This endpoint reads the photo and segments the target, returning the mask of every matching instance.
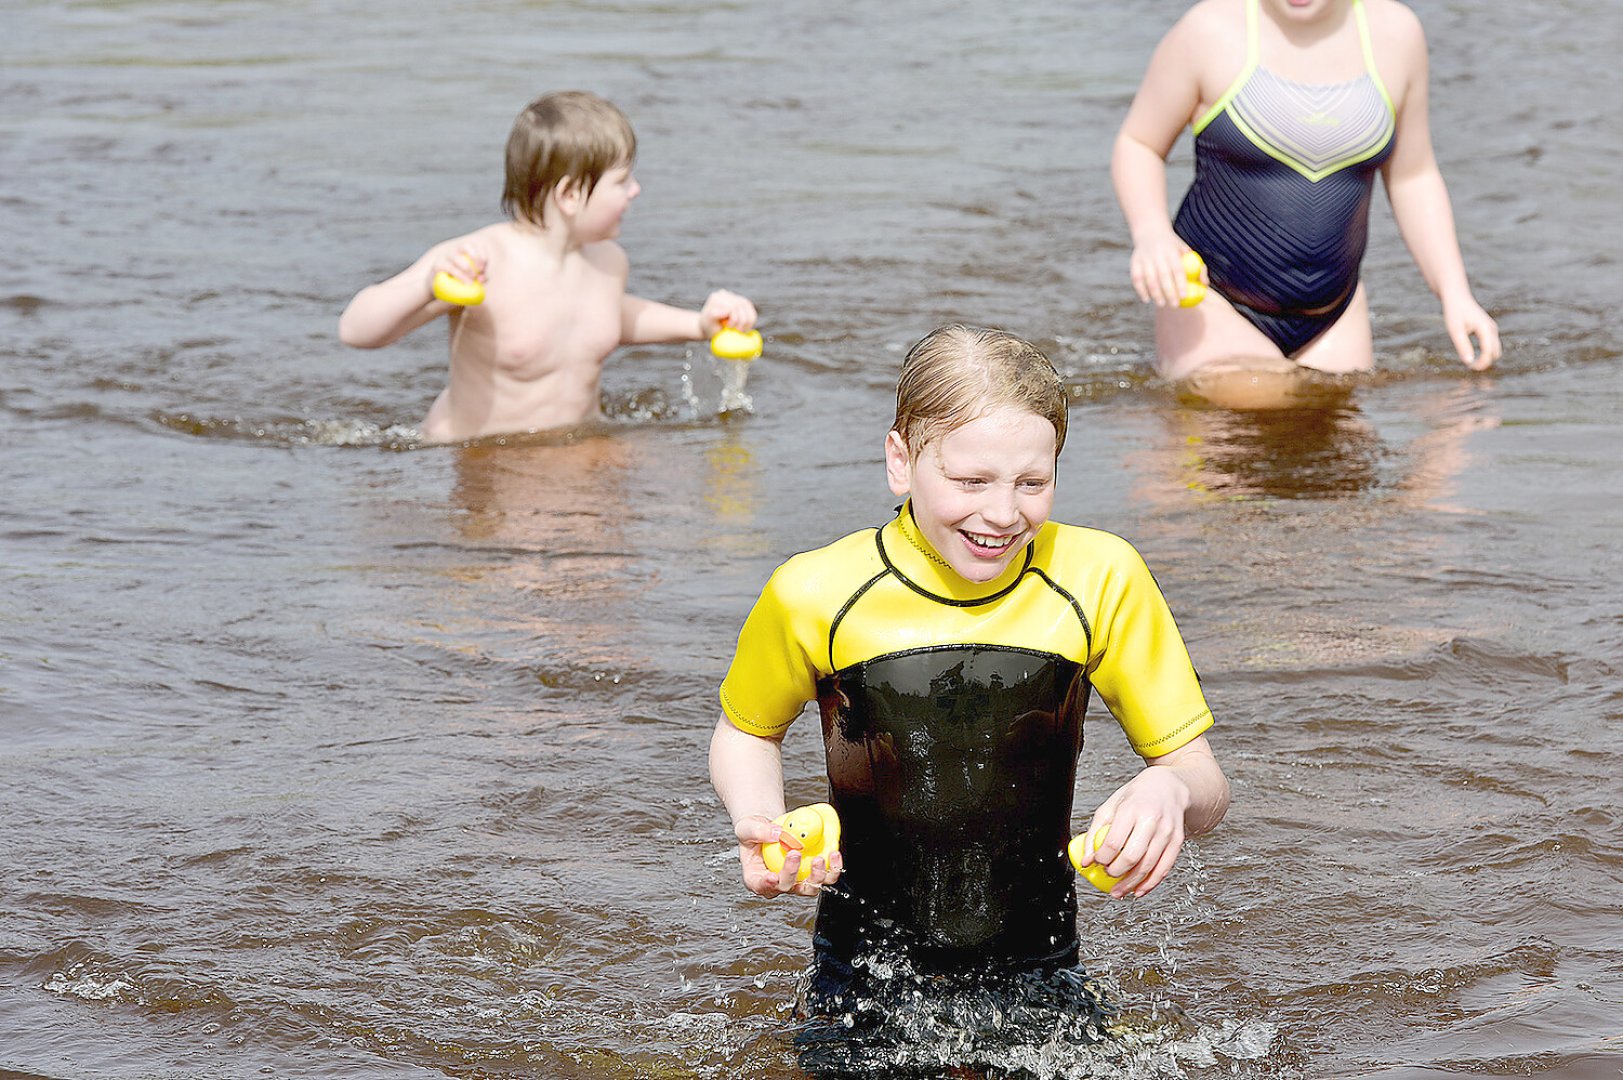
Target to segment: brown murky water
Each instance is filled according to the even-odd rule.
[[[1045,343],[1077,391],[1056,516],[1121,532],[1144,549],[1179,615],[1220,722],[1212,737],[1235,783],[1235,810],[1148,902],[1083,902],[1084,954],[1133,1019],[1109,1048],[1015,1045],[981,1063],[1062,1077],[1605,1077],[1623,1074],[1623,746],[1619,291],[1623,7],[1611,0],[1414,2],[1433,39],[1434,125],[1474,281],[1510,342],[1501,370],[1474,378],[1454,366],[1432,302],[1381,207],[1368,268],[1383,373],[1315,406],[1268,416],[1196,408],[1148,378],[1149,319],[1125,284],[1125,237],[1107,183],[1108,145],[1149,49],[1180,3],[791,4],[20,2],[9,5],[0,53],[1,441],[8,462],[0,607],[0,1073],[53,1077],[797,1077],[787,1007],[808,951],[809,906],[755,901],[739,887],[726,819],[703,776],[716,687],[747,605],[779,559],[889,515],[878,457],[900,351],[947,317],[1005,325]],[[499,149],[512,115],[536,91],[577,84],[615,98],[639,127],[643,192],[624,232],[638,292],[688,304],[727,284],[759,301],[770,343],[748,382],[754,412],[721,416],[713,362],[676,347],[629,350],[611,363],[607,430],[517,445],[402,451],[442,377],[443,338],[431,331],[380,354],[341,350],[334,320],[353,290],[497,211]],[[1090,727],[1079,805],[1091,806],[1132,768],[1125,742],[1107,719]],[[819,794],[815,725],[790,736],[791,797]]]

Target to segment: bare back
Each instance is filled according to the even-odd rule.
[[[485,254],[486,297],[482,305],[455,310],[450,316],[450,369],[448,385],[432,405],[423,423],[424,436],[435,442],[457,441],[486,435],[568,427],[599,415],[599,385],[603,362],[621,340],[621,309],[627,277],[627,259],[617,244],[605,240],[560,255],[534,229],[501,222],[462,239]]]

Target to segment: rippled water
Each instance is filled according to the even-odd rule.
[[[878,455],[901,350],[947,317],[1002,324],[1045,343],[1073,384],[1075,403],[1056,516],[1121,532],[1143,548],[1178,613],[1220,722],[1212,736],[1235,785],[1235,810],[1148,902],[1083,902],[1084,956],[1124,1016],[1104,1046],[1024,1042],[960,1055],[982,1067],[1070,1077],[1618,1076],[1623,1066],[1623,826],[1615,761],[1623,749],[1619,286],[1623,10],[1611,0],[1414,2],[1433,39],[1434,128],[1475,284],[1509,341],[1502,368],[1478,378],[1455,367],[1431,301],[1381,206],[1368,265],[1382,374],[1297,411],[1244,415],[1186,403],[1148,376],[1149,319],[1125,285],[1125,238],[1107,182],[1108,145],[1150,47],[1182,5],[1105,2],[841,7],[717,2],[416,5],[22,0],[8,7],[0,71],[0,221],[12,255],[0,273],[0,442],[8,459],[0,614],[0,1071],[65,1079],[178,1076],[795,1077],[788,1004],[808,952],[809,906],[750,899],[738,884],[726,818],[703,777],[716,688],[746,606],[780,558],[889,515]],[[418,452],[412,430],[443,379],[444,337],[430,330],[378,354],[340,349],[335,316],[355,289],[497,212],[499,148],[513,113],[536,91],[584,84],[620,102],[639,130],[643,192],[624,230],[638,292],[691,305],[713,286],[740,287],[761,305],[769,346],[741,389],[710,359],[673,347],[628,349],[610,364],[608,425],[572,435]],[[1109,720],[1090,726],[1079,805],[1093,806],[1133,765]],[[788,739],[792,799],[820,794],[815,725]]]

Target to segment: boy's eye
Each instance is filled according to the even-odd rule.
[[[1039,492],[1046,489],[1049,485],[1049,481],[1045,479],[1033,479],[1021,481],[1021,487],[1028,491]]]

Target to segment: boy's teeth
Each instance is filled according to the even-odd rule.
[[[972,543],[984,548],[993,548],[1006,546],[1009,538],[1003,537],[988,537],[966,532],[964,534]]]

